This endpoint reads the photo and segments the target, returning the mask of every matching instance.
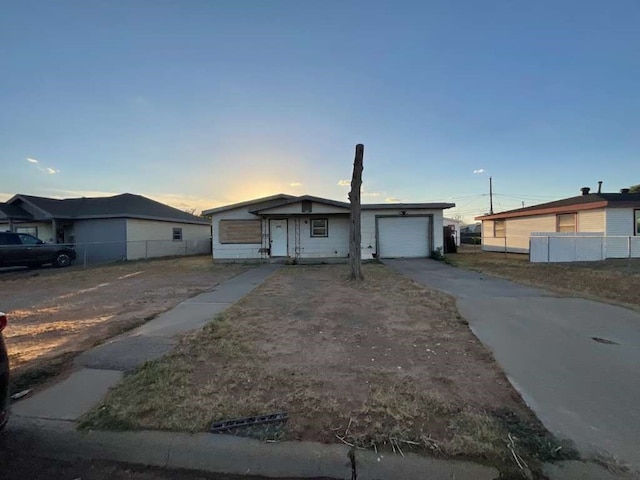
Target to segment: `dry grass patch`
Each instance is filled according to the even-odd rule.
[[[599,299],[640,309],[640,291],[636,286],[640,280],[640,259],[612,259],[596,262],[581,262],[546,264],[529,262],[527,255],[488,252],[463,250],[459,254],[447,254],[447,262],[456,266],[498,276],[519,282],[551,289],[562,293]]]
[[[243,271],[249,267],[236,265],[214,265],[209,255],[112,264],[85,269],[46,269],[0,273],[0,309],[9,315],[9,325],[3,333],[7,344],[15,387],[26,387],[31,379],[43,379],[50,370],[49,365],[61,358],[66,359],[108,338],[139,325],[180,302],[196,294],[209,289]]]
[[[551,438],[527,409],[491,357],[472,334],[456,310],[454,299],[423,287],[379,264],[364,265],[365,281],[361,285],[347,282],[345,265],[285,267],[248,296],[197,333],[186,336],[171,354],[160,361],[148,363],[110,392],[104,403],[84,418],[84,427],[206,431],[213,421],[285,411],[290,417],[285,429],[267,431],[260,429],[243,432],[261,438],[314,440],[326,442],[342,442],[366,448],[400,451],[427,450],[440,455],[474,457],[513,466],[507,445],[510,428],[496,412],[506,410],[519,425],[535,425],[540,436]],[[539,452],[520,445],[515,446],[525,458],[535,458]]]

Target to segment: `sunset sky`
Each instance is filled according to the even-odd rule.
[[[637,0],[595,1],[375,1],[55,0],[4,1],[0,18],[0,201],[18,193],[56,197],[95,196],[127,192],[145,195],[181,208],[204,209],[274,193],[311,194],[345,201],[351,172],[355,143],[365,143],[364,202],[454,201],[459,207],[446,215],[460,214],[469,219],[488,210],[488,176],[493,176],[497,211],[579,194],[579,188],[602,180],[608,192],[640,182],[640,4]]]

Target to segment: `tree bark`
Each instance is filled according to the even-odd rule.
[[[351,183],[351,190],[349,194],[350,206],[350,224],[349,249],[350,279],[359,281],[364,279],[361,268],[361,190],[363,166],[363,162],[364,144],[356,144],[354,165]]]

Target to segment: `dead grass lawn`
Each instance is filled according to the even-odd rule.
[[[609,259],[605,261],[545,264],[529,263],[527,255],[484,252],[469,248],[463,248],[459,254],[447,254],[447,262],[456,266],[498,276],[516,281],[557,291],[561,293],[603,300],[640,309],[640,289],[636,288],[640,280],[640,259]]]
[[[561,456],[555,443],[524,405],[490,355],[470,332],[465,321],[459,316],[452,298],[421,286],[379,264],[364,265],[365,283],[353,284],[346,281],[346,265],[286,267],[201,331],[187,336],[172,354],[157,362],[148,363],[110,392],[105,402],[86,417],[83,426],[91,428],[155,429],[193,431],[207,430],[213,421],[285,411],[291,416],[285,430],[248,432],[259,437],[350,443],[365,448],[405,451],[416,449],[443,455],[482,458],[505,465],[515,465],[507,445],[509,432],[514,435],[515,449],[526,458]]]
[[[13,378],[37,376],[43,371],[58,368],[61,361],[110,337],[145,322],[159,313],[198,293],[209,289],[248,268],[237,265],[214,265],[210,256],[199,256],[113,264],[86,269],[44,269],[1,273],[0,278],[0,309],[9,315],[9,325],[4,333],[9,353]]]

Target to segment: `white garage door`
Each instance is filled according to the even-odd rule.
[[[409,257],[426,257],[430,255],[429,235],[430,217],[383,217],[378,219],[379,251],[379,257],[384,258]]]

